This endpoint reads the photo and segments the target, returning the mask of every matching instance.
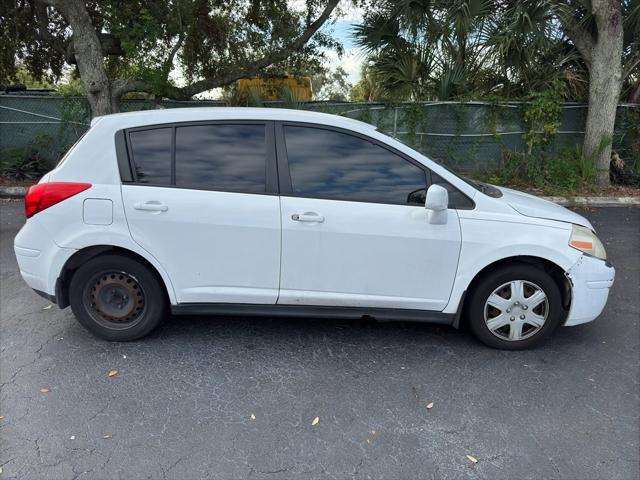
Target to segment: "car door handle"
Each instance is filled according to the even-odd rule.
[[[168,210],[168,206],[156,201],[149,201],[145,202],[138,202],[134,204],[134,209],[139,210],[157,212],[165,212]]]
[[[321,223],[325,220],[324,216],[318,214],[314,212],[306,212],[302,214],[292,214],[291,218],[295,221],[304,222],[317,223]]]

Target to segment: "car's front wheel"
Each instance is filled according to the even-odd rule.
[[[484,276],[471,293],[467,311],[470,328],[476,337],[486,345],[496,348],[512,350],[530,348],[537,345],[552,333],[565,316],[560,289],[551,275],[535,265],[520,263],[515,263],[495,270]]]
[[[166,315],[167,303],[163,286],[157,275],[143,264],[129,257],[115,254],[108,254],[92,258],[76,270],[71,280],[69,292],[71,308],[78,321],[91,332],[101,338],[113,341],[129,341],[143,337],[155,329]]]

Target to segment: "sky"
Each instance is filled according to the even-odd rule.
[[[341,42],[344,48],[344,53],[340,59],[334,50],[325,50],[325,55],[327,58],[327,64],[333,68],[340,66],[347,72],[349,82],[355,84],[360,78],[361,65],[364,59],[363,53],[354,45],[351,31],[355,23],[358,23],[358,18],[339,19],[335,24],[323,28],[323,31],[333,34],[331,35]]]
[[[361,66],[364,60],[364,56],[360,49],[355,46],[352,35],[352,30],[354,26],[362,21],[364,11],[359,7],[354,6],[349,2],[342,2],[339,6],[339,17],[335,23],[323,26],[322,31],[329,33],[341,42],[344,48],[344,54],[340,59],[335,51],[325,50],[325,54],[328,66],[334,68],[340,65],[346,71],[349,77],[349,82],[353,84],[360,80]],[[290,0],[291,6],[298,6],[297,3],[303,3],[305,0]],[[333,15],[337,15],[335,11]]]

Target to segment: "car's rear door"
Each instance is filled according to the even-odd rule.
[[[133,239],[159,261],[168,272],[179,303],[237,303],[274,304],[278,298],[280,255],[280,210],[278,197],[272,122],[218,121],[189,124],[164,125],[127,130],[124,137],[132,167],[131,182],[123,182],[122,193],[128,223]]]
[[[289,123],[278,124],[277,129],[282,218],[282,260],[279,304],[292,304],[415,309],[441,311],[448,302],[456,272],[461,243],[461,231],[457,211],[450,208],[447,223],[442,225],[429,224],[424,206],[426,189],[431,174],[424,166],[363,135],[329,127]]]

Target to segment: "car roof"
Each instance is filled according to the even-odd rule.
[[[357,131],[366,131],[375,130],[376,127],[370,124],[349,118],[336,115],[303,110],[276,108],[230,107],[193,107],[191,108],[177,108],[146,110],[114,114],[94,118],[91,123],[92,126],[99,124],[117,126],[118,129],[178,122],[187,122],[229,120],[291,121],[335,126]]]

